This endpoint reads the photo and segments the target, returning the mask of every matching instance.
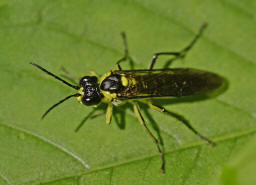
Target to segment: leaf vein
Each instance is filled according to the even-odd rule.
[[[255,120],[256,120],[255,116],[251,113],[246,110],[240,108],[234,105],[219,99],[215,99],[216,101],[217,102],[223,105],[223,106],[227,106],[231,108],[240,112],[242,112],[246,114],[251,118]]]
[[[0,174],[0,178],[4,179],[2,180],[5,181],[8,185],[12,185],[12,184],[6,176],[4,176],[1,172]]]
[[[109,185],[113,184],[112,183],[112,180],[114,168],[112,168],[110,169],[109,180]]]
[[[124,161],[120,162],[118,162],[91,170],[78,173],[68,176],[56,179],[55,181],[73,177],[85,175],[104,170],[113,168],[135,162],[148,159],[152,159],[152,158],[160,155],[157,153],[154,154],[142,157],[139,157]],[[254,129],[249,129],[242,132],[231,134],[227,136],[222,136],[214,139],[218,142],[223,141],[224,141],[236,138],[240,138],[245,136],[252,135],[256,133],[256,128]],[[165,155],[173,152],[186,150],[190,148],[199,147],[208,144],[200,140],[200,142],[197,142],[185,145],[182,147],[171,149],[165,152]],[[53,181],[48,181],[51,182]]]
[[[228,1],[222,0],[219,1],[223,4],[225,4],[228,6],[225,6],[236,11],[237,12],[243,13],[243,14],[249,18],[251,18],[253,21],[252,17],[253,18],[254,15],[250,12],[242,8],[236,4]]]
[[[74,153],[70,151],[66,148],[65,147],[50,140],[44,137],[37,134],[31,132],[22,128],[19,128],[16,126],[11,125],[7,124],[0,123],[0,125],[1,125],[8,128],[16,130],[16,131],[24,133],[40,140],[50,145],[67,154],[79,162],[85,169],[89,169],[90,168],[89,166],[84,160]]]
[[[196,166],[197,163],[200,157],[202,149],[201,145],[197,150],[196,156],[195,157],[193,161],[193,165],[191,165],[189,169],[185,171],[187,172],[184,174],[182,179],[183,179],[181,184],[182,184],[184,185],[187,181],[189,178],[191,174],[191,173]]]
[[[157,12],[151,10],[144,6],[140,3],[135,0],[131,1],[137,6],[141,8],[145,11],[147,11],[165,19],[182,28],[185,30],[190,32],[194,34],[194,31],[189,28],[185,25],[179,21],[176,20],[168,16],[162,14],[156,13]],[[252,61],[244,56],[229,48],[225,47],[224,47],[220,44],[213,40],[208,37],[206,37],[204,36],[203,38],[208,42],[223,50],[225,50],[236,56],[240,57],[245,60],[248,64],[252,64],[252,65],[256,66],[256,64]]]

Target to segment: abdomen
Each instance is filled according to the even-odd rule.
[[[118,96],[119,99],[127,99],[163,97],[176,97],[197,95],[207,93],[220,87],[222,83],[222,78],[217,75],[216,74],[199,70],[193,69],[175,68],[177,69],[159,70],[150,71],[146,70],[122,71],[114,71],[114,73],[124,76],[131,81],[136,83],[130,84],[121,91]]]

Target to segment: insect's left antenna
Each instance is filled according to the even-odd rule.
[[[65,98],[61,100],[57,103],[52,106],[45,112],[41,118],[41,119],[45,119],[43,118],[53,109],[60,104],[72,97],[77,97],[82,95],[78,93],[75,94],[71,95],[70,95]]]
[[[71,84],[59,77],[50,72],[44,68],[40,66],[39,65],[32,62],[29,63],[43,71],[49,75],[54,77],[56,79],[69,86],[69,87],[73,87],[71,88],[78,90],[81,88],[78,86],[76,86]]]

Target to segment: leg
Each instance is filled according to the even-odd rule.
[[[77,83],[78,79],[76,78],[71,74],[62,66],[58,69],[64,74],[60,75],[67,79],[71,81],[72,83],[79,84]]]
[[[105,114],[106,114],[106,111],[102,111],[98,113],[91,116],[90,115],[90,119],[93,119]]]
[[[165,161],[164,156],[162,151],[158,140],[157,139],[152,133],[147,126],[143,118],[139,109],[139,108],[138,104],[134,102],[133,104],[134,110],[135,113],[139,121],[144,128],[145,128],[147,132],[153,140],[153,141],[156,145],[161,157],[162,162],[161,171],[163,174],[165,171]]]
[[[180,51],[178,52],[162,52],[156,53],[153,57],[150,65],[149,70],[152,70],[156,61],[157,60],[159,56],[164,55],[171,55],[178,58],[180,57],[181,58],[185,57],[186,53],[191,49],[201,35],[203,31],[206,27],[207,24],[205,23],[203,24],[202,24],[198,32],[194,38],[187,47],[186,47]]]
[[[201,134],[190,125],[190,124],[186,119],[179,115],[174,113],[170,112],[163,108],[152,104],[153,103],[148,103],[149,107],[160,112],[162,112],[167,114],[179,120],[180,121],[195,134],[201,138],[201,139],[206,141],[207,142],[213,147],[216,145],[215,143],[206,137]]]
[[[75,132],[78,132],[80,129],[88,119],[92,117],[95,112],[96,112],[97,108],[95,109],[94,109],[82,120],[80,124],[76,127]]]
[[[106,123],[108,124],[112,123],[111,122],[113,111],[113,104],[112,103],[108,103],[108,105],[106,115]]]
[[[122,69],[119,63],[121,63],[123,61],[127,60],[128,56],[128,49],[127,45],[126,36],[124,32],[122,32],[121,35],[123,40],[124,46],[124,57],[123,57],[117,61],[116,66],[118,70],[122,70]]]
[[[89,73],[93,76],[97,76],[95,77],[99,78],[99,75],[94,71],[89,71]]]
[[[83,77],[86,76],[91,75],[92,76],[96,76],[99,80],[99,75],[94,71],[85,71],[85,73],[84,71],[82,75],[80,75],[79,80]]]
[[[63,73],[61,76],[67,79],[73,83],[77,85],[79,85],[79,83],[77,83],[82,77],[88,75],[87,73],[89,73],[93,76],[96,76],[99,80],[99,78],[98,74],[94,71],[89,71],[83,75],[79,78],[74,77],[74,76],[67,71],[62,65],[60,68],[60,71],[64,72]]]
[[[93,119],[106,113],[104,112],[106,111],[99,112],[101,113],[93,114],[96,112],[97,108],[96,108],[92,110],[81,122],[77,127],[75,130],[75,132],[78,132],[85,122],[89,119]]]

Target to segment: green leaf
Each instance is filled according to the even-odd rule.
[[[205,1],[201,0],[185,1],[122,0],[118,1],[46,0],[6,0],[0,3],[0,128],[0,184],[102,184],[212,184],[218,179],[225,176],[220,168],[256,134],[256,89],[255,85],[256,69],[256,54],[255,49],[256,41],[255,22],[256,2],[247,0]],[[45,120],[40,121],[41,115],[52,105],[75,91],[30,65],[31,60],[58,75],[63,74],[59,69],[62,65],[76,78],[93,70],[101,75],[115,68],[115,63],[123,54],[123,45],[120,32],[126,31],[129,51],[134,63],[134,68],[147,68],[154,52],[167,51],[178,51],[187,45],[193,38],[203,22],[210,24],[203,35],[183,61],[176,61],[171,67],[192,67],[217,73],[227,79],[229,85],[226,91],[216,97],[192,102],[181,101],[171,104],[162,102],[166,109],[182,115],[199,131],[216,142],[217,146],[213,148],[202,141],[177,120],[144,107],[142,112],[151,130],[157,135],[156,125],[164,142],[166,162],[166,174],[160,174],[161,160],[155,146],[138,122],[129,106],[114,107],[116,117],[110,126],[106,125],[104,116],[88,120],[78,133],[73,132],[77,126],[93,108],[80,105],[75,100],[66,102],[51,112]],[[163,57],[155,67],[161,68],[168,58]],[[227,175],[232,176],[237,175],[227,168]],[[128,70],[130,66],[128,62],[121,65]]]
[[[254,174],[256,167],[256,160],[255,156],[256,154],[255,150],[256,142],[256,137],[254,137],[246,146],[243,150],[234,155],[229,161],[222,169],[220,178],[215,182],[216,184],[225,185],[230,185],[228,184],[237,185],[251,185],[255,184],[256,180],[256,178]]]

